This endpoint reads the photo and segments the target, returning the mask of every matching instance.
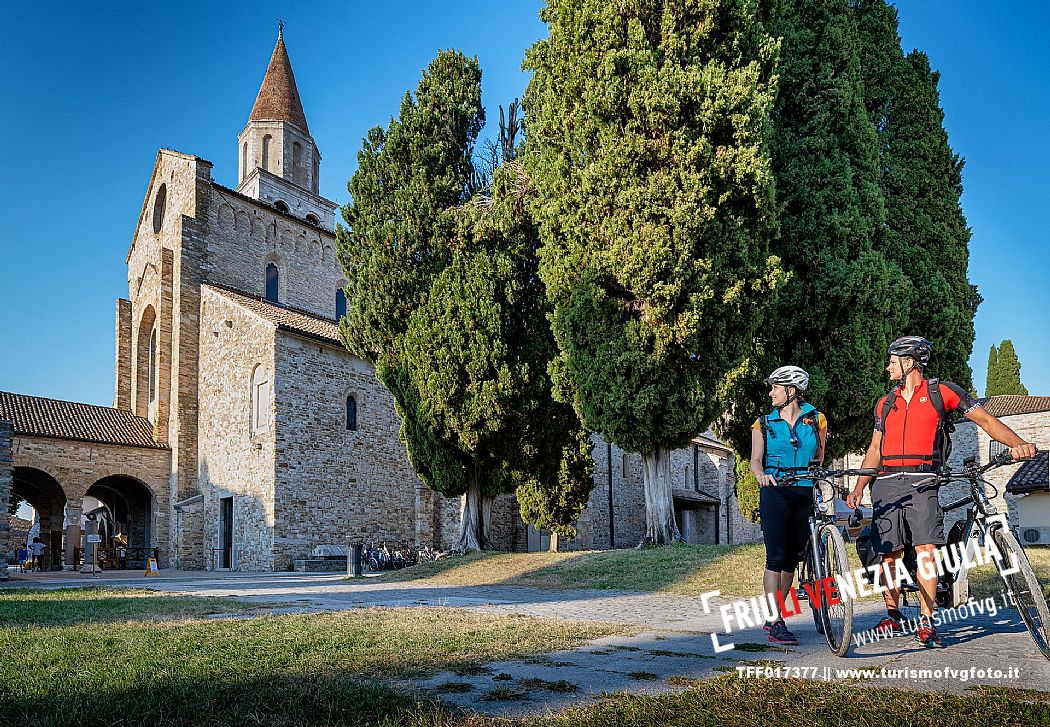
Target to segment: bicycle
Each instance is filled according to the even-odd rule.
[[[954,481],[968,481],[970,486],[969,494],[943,507],[944,513],[969,506],[965,520],[953,526],[946,541],[964,553],[976,535],[978,544],[984,548],[990,538],[1001,558],[992,559],[1012,601],[1017,607],[1024,624],[1043,656],[1050,661],[1050,611],[1043,590],[1022,546],[1008,526],[1005,515],[1000,514],[987,495],[986,488],[992,488],[992,499],[998,495],[997,487],[981,477],[989,470],[1014,463],[1009,451],[1005,451],[985,465],[966,468],[958,472],[943,471],[936,474],[939,485],[943,485]],[[969,596],[969,584],[966,568],[960,567],[953,573],[947,569],[938,579],[938,605],[952,607],[966,602]]]
[[[821,592],[819,606],[809,599],[816,630],[823,635],[831,651],[842,658],[847,655],[851,645],[854,604],[851,595],[844,591],[836,591],[836,603],[829,603],[825,600],[830,589],[824,589],[824,584],[837,584],[840,576],[847,579],[852,577],[844,538],[834,515],[825,512],[821,482],[828,482],[834,488],[834,478],[849,476],[870,476],[878,473],[871,469],[853,469],[831,470],[812,465],[806,470],[777,480],[778,485],[789,485],[803,479],[812,480],[813,511],[809,519],[810,534],[804,550],[804,557],[799,566],[799,587],[804,594]]]

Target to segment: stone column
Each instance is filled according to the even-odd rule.
[[[42,520],[41,523],[41,530],[47,527],[49,532],[46,538],[42,532],[41,537],[49,548],[50,558],[50,570],[63,570],[63,530],[64,516],[60,513],[51,516],[46,523]]]
[[[10,547],[9,539],[10,527],[8,512],[13,480],[12,447],[12,426],[10,422],[0,420],[0,581],[7,580],[8,576],[6,564],[6,560]]]
[[[134,369],[132,362],[132,307],[130,301],[123,299],[116,299],[116,354],[114,408],[132,411],[132,380]]]
[[[82,500],[70,500],[67,504],[65,510],[65,520],[66,524],[64,547],[64,561],[63,570],[73,570],[75,565],[74,554],[74,548],[80,547],[81,533],[80,522],[82,514]]]

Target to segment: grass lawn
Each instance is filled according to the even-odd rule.
[[[726,595],[754,595],[760,586],[765,553],[761,543],[735,546],[677,546],[605,551],[585,551],[554,553],[477,553],[443,559],[382,575],[383,580],[422,580],[436,584],[461,585],[485,585],[500,584],[556,589],[584,588],[649,592],[668,592],[693,595],[719,588]]]
[[[694,595],[713,590],[721,590],[723,596],[752,596],[760,593],[765,549],[757,543],[732,546],[684,545],[639,549],[553,553],[484,553],[453,557],[385,574],[381,578],[391,581],[419,580],[436,585],[514,585],[553,589],[589,588]],[[991,565],[970,571],[971,591],[976,598],[1002,592],[1002,583]],[[1028,548],[1026,552],[1046,592],[1050,593],[1050,548]],[[854,546],[847,544],[853,567],[861,567]]]
[[[446,669],[465,668],[494,660],[529,656],[574,646],[605,634],[624,632],[619,626],[484,615],[456,609],[386,609],[292,616],[253,616],[250,606],[227,599],[151,596],[138,592],[96,589],[31,590],[9,589],[0,592],[0,725],[160,725],[325,724],[317,710],[338,715],[368,714],[374,718],[418,707],[412,699],[389,688],[382,677],[407,678]],[[216,613],[237,615],[218,619],[202,617]]]
[[[961,724],[998,725],[1047,724],[1050,720],[1050,694],[1006,689],[982,690],[962,696],[867,688],[862,686],[790,679],[751,680],[738,679],[734,675],[699,683],[697,687],[674,695],[650,696],[619,696],[599,705],[568,711],[534,723],[562,727],[607,727],[613,725],[636,727],[655,725],[848,725],[855,727],[902,724],[939,726]]]
[[[106,727],[193,727],[381,725],[477,727],[517,724],[529,727],[767,724],[932,725],[961,724],[1006,725],[1050,723],[1050,694],[979,686],[961,697],[870,688],[862,685],[784,680],[742,680],[731,674],[699,683],[682,677],[670,680],[686,690],[661,696],[613,695],[605,702],[516,722],[455,711],[430,697],[413,695],[392,687],[385,677],[408,677],[445,669],[475,669],[484,661],[533,655],[574,645],[616,629],[599,625],[487,616],[454,609],[382,609],[302,616],[260,616],[236,600],[157,596],[142,592],[95,589],[44,591],[9,589],[0,593],[0,725]],[[559,684],[543,684],[531,701],[540,713],[544,691],[571,691]]]

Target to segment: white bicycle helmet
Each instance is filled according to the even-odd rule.
[[[808,386],[810,378],[808,373],[800,367],[788,365],[777,368],[771,375],[764,380],[769,384],[776,384],[784,386],[793,386],[797,388],[799,392],[805,391]]]

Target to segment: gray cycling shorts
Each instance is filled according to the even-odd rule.
[[[908,541],[913,545],[944,545],[943,513],[938,500],[938,487],[936,479],[928,473],[895,473],[877,477],[872,486],[872,500],[873,510],[871,534],[872,545],[876,553],[886,554],[902,550]]]

